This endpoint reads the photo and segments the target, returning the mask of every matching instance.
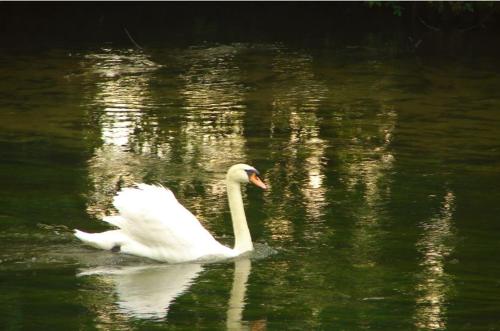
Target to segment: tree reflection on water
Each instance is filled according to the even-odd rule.
[[[272,191],[267,196],[267,208],[272,211],[268,226],[274,238],[282,240],[294,234],[294,216],[289,205],[301,206],[312,223],[319,223],[327,205],[325,197],[327,188],[324,182],[324,175],[326,159],[325,154],[328,143],[320,137],[319,126],[320,119],[317,112],[328,91],[327,87],[316,77],[313,71],[313,60],[311,56],[305,53],[291,53],[283,51],[278,51],[272,62],[272,70],[276,76],[276,80],[272,89],[272,111],[270,133],[271,140],[269,150],[272,159],[276,160],[275,166],[268,170],[267,177],[271,178]],[[321,229],[309,223],[304,235],[312,238],[317,237]],[[281,183],[272,187],[272,182]]]

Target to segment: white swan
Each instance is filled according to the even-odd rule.
[[[97,248],[122,252],[128,254],[140,256],[163,262],[176,263],[191,261],[231,258],[253,250],[253,246],[245,215],[240,185],[250,182],[265,190],[266,186],[259,177],[259,173],[254,167],[244,164],[236,164],[229,169],[226,176],[226,183],[235,239],[235,244],[233,250],[219,243],[200,223],[195,216],[179,203],[171,191],[161,186],[138,184],[136,188],[126,188],[120,191],[115,197],[113,203],[119,212],[119,216],[108,216],[103,219],[120,229],[91,234],[75,229],[75,235],[86,244]]]

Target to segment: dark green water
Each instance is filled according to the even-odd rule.
[[[232,44],[228,45],[203,45],[185,49],[154,49],[143,52],[109,47],[74,51],[56,50],[33,53],[3,53],[0,60],[0,330],[330,330],[500,330],[500,222],[500,64],[495,58],[458,61],[389,57],[370,49],[354,48],[328,52],[271,45]],[[159,183],[169,187],[219,240],[232,246],[232,229],[222,180],[228,167],[241,161],[258,167],[270,189],[264,192],[249,186],[245,191],[247,216],[257,251],[253,258],[212,264],[161,265],[137,258],[83,247],[70,233],[76,227],[92,232],[108,229],[98,218],[113,212],[110,201],[118,188],[138,182]]]

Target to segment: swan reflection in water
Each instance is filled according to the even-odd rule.
[[[116,293],[116,302],[120,313],[128,317],[153,320],[161,320],[166,319],[169,308],[176,298],[185,293],[204,269],[203,264],[191,263],[183,264],[146,265],[138,266],[114,266],[83,269],[77,276],[96,276],[102,278],[108,283],[112,284]],[[245,301],[247,283],[251,270],[251,262],[249,258],[241,258],[234,261],[234,276],[228,304],[226,325],[227,329],[232,331],[250,329],[247,322],[242,321],[242,317]]]
[[[187,290],[199,274],[203,269],[202,264],[167,264],[163,265],[121,266],[100,267],[96,268],[86,269],[79,273],[78,276],[87,276],[96,275],[104,278],[113,284],[117,295],[117,302],[120,312],[133,317],[145,319],[160,319],[166,317],[169,307],[172,301]]]

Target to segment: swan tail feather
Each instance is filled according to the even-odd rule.
[[[84,243],[90,246],[101,249],[107,250],[111,250],[115,247],[118,247],[122,245],[121,235],[120,230],[114,230],[108,231],[101,233],[89,233],[85,232],[75,229],[73,234]]]

